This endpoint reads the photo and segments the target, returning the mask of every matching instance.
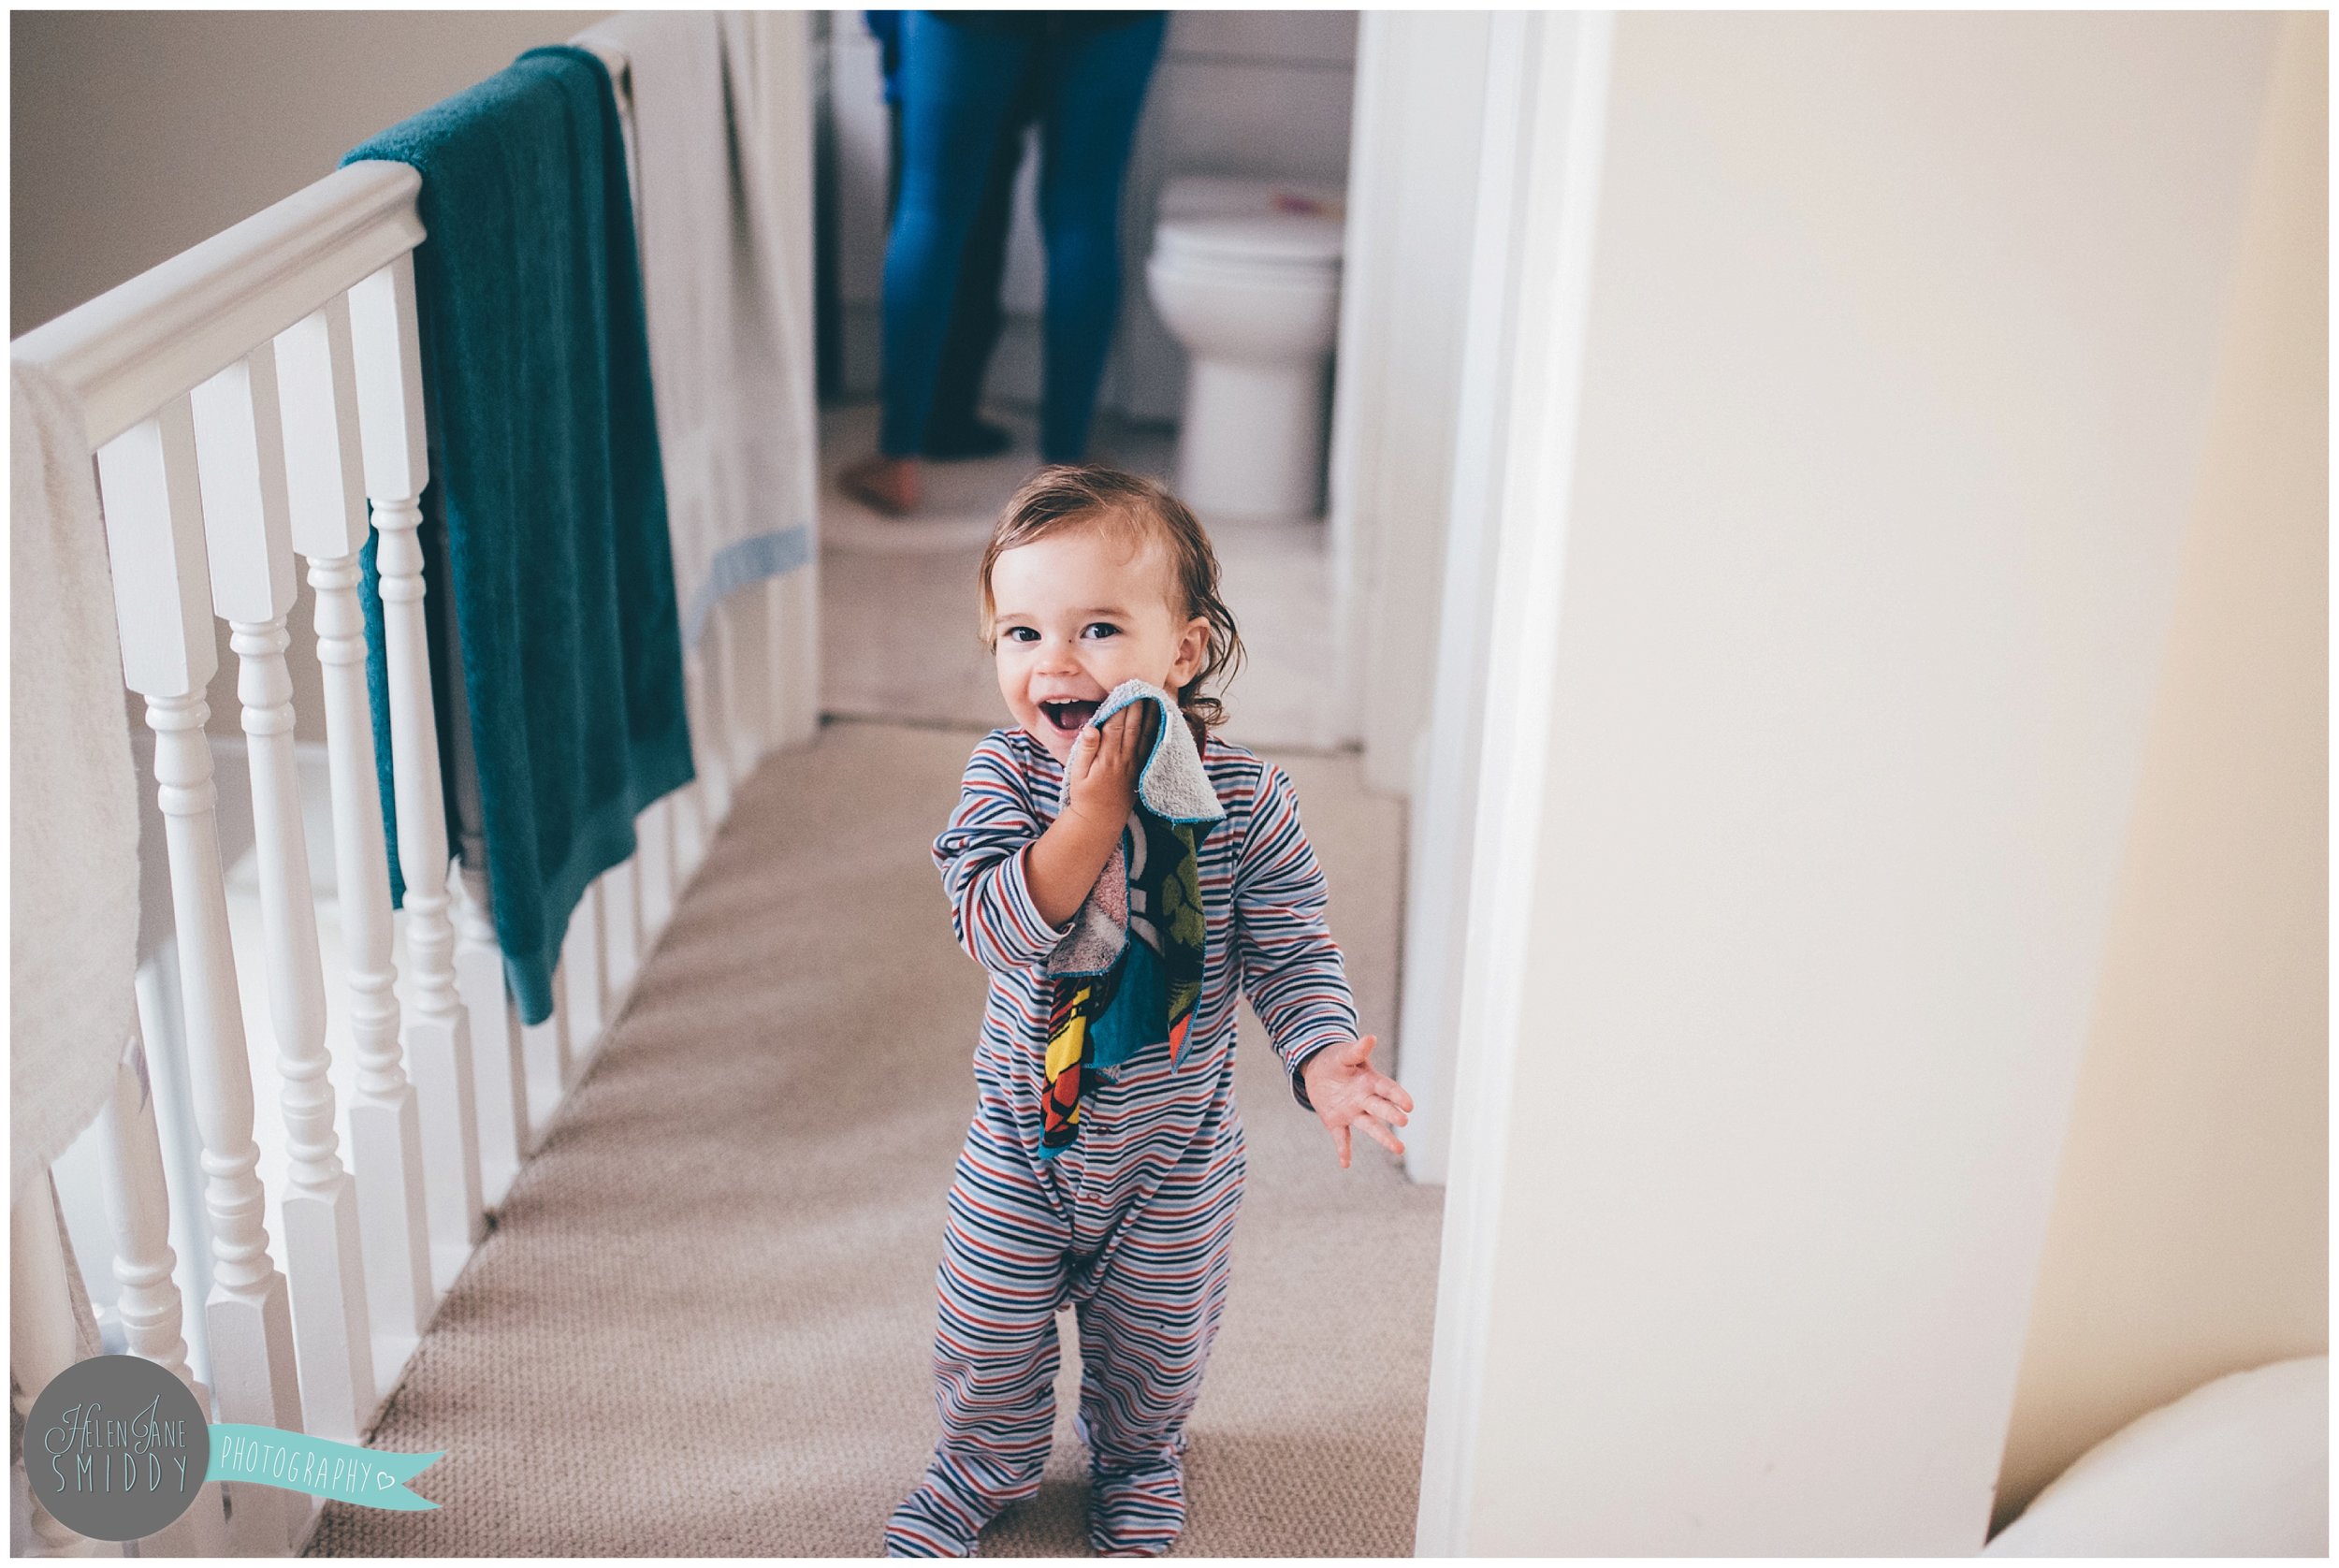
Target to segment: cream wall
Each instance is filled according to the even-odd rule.
[[[2055,1198],[1998,1498],[2001,1523],[2088,1446],[2141,1414],[2220,1374],[2328,1348],[2328,16],[2300,11],[2286,16],[2255,170],[2203,465],[2094,1016]]]
[[[1488,1256],[1442,1283],[1440,1348],[1431,1410],[1465,1409],[1470,1453],[1443,1549],[1482,1553],[1972,1553],[1985,1538],[2061,1146],[2093,1009],[2202,456],[2276,19],[2263,14],[1626,14],[1616,18],[1573,483],[1524,526],[1563,530],[1547,779],[1522,842],[1480,844],[1476,873],[1528,857],[1526,917],[1472,944],[1517,944],[1526,989],[1508,1083],[1475,1070],[1462,1091],[1450,1204],[1473,1201],[1492,1161],[1491,1209],[1446,1235]],[[1479,1311],[1481,1358],[1447,1355],[1473,1331],[1458,1313]],[[1530,678],[1498,655],[1491,683]]]
[[[564,41],[610,11],[19,11],[11,12],[11,337],[19,335],[233,225],[332,171],[341,155],[370,136],[501,69],[525,48]],[[295,702],[302,741],[323,741],[321,677],[312,658],[311,594],[304,584],[293,618]],[[214,733],[240,733],[234,666],[225,622],[217,625],[220,671],[209,692]]]

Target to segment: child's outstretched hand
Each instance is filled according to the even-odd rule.
[[[1404,1125],[1414,1104],[1409,1094],[1395,1081],[1371,1067],[1368,1061],[1376,1038],[1370,1036],[1319,1051],[1302,1066],[1301,1075],[1308,1098],[1333,1139],[1343,1169],[1351,1164],[1351,1128],[1360,1128],[1396,1154],[1403,1154],[1403,1144],[1383,1125]]]

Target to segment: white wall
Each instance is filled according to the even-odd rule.
[[[609,11],[12,11],[11,16],[11,336],[19,335],[330,173],[341,156],[364,138],[501,69],[525,48],[564,41]]]
[[[1967,1554],[1984,1539],[2063,1132],[2090,1018],[2201,458],[2275,20],[2252,14],[1632,14],[1616,19],[1574,471],[1547,511],[1514,510],[1504,528],[1564,549],[1537,668],[1495,658],[1493,690],[1554,681],[1548,711],[1488,744],[1548,737],[1547,771],[1517,835],[1481,838],[1475,874],[1504,868],[1524,890],[1524,918],[1471,934],[1476,986],[1500,954],[1520,985],[1516,1028],[1471,1043],[1455,1152],[1431,1401],[1431,1469],[1460,1452],[1450,1486],[1424,1484],[1424,1552]]]
[[[2226,1372],[2328,1350],[2329,1125],[2328,716],[2328,15],[2296,11],[2282,19],[2282,46],[2257,165],[2207,451],[2085,1056],[2046,1239],[1997,1504],[2006,1518],[2085,1449],[2140,1415]]]
[[[1125,208],[1124,292],[1120,330],[1099,406],[1147,421],[1176,418],[1184,388],[1183,356],[1153,312],[1142,277],[1155,200],[1162,181],[1179,173],[1206,173],[1342,182],[1346,177],[1357,13],[1342,11],[1182,11],[1173,13],[1131,155]],[[877,395],[879,297],[884,244],[886,128],[877,50],[857,12],[837,12],[832,26],[832,65],[839,188],[839,290],[845,306],[845,389],[856,398]],[[1035,407],[1039,399],[1039,316],[1044,291],[1044,269],[1033,208],[1037,147],[1026,151],[1002,297],[1010,316],[987,384],[988,396]]]
[[[525,48],[565,41],[609,11],[18,11],[10,13],[12,337],[37,326],[226,228],[331,172],[343,153],[373,134],[504,67]],[[213,733],[240,733],[235,661],[219,622],[219,671],[209,694]],[[323,741],[322,677],[312,660],[291,660],[300,739]],[[297,648],[311,646],[311,595],[304,582],[291,624]]]

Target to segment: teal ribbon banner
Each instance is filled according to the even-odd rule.
[[[295,1431],[251,1424],[213,1423],[209,1428],[211,1445],[206,1481],[241,1482],[269,1486],[370,1507],[405,1511],[432,1510],[440,1505],[407,1489],[402,1484],[443,1456],[444,1450],[422,1454],[383,1452]]]

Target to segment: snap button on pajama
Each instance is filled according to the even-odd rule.
[[[1038,741],[1019,730],[988,734],[969,760],[959,804],[935,847],[961,944],[993,977],[974,1066],[979,1098],[948,1197],[933,1364],[942,1436],[920,1484],[886,1523],[889,1555],[970,1555],[981,1529],[1004,1506],[1036,1492],[1053,1429],[1058,1305],[1074,1304],[1083,1369],[1077,1429],[1091,1454],[1091,1541],[1099,1552],[1159,1553],[1183,1531],[1184,1430],[1228,1294],[1233,1229],[1244,1188],[1243,1136],[1231,1088],[1239,987],[1251,997],[1303,1107],[1298,1067],[1319,1048],[1357,1038],[1357,1019],[1338,951],[1324,923],[1325,881],[1301,829],[1288,777],[1246,750],[1211,737],[1201,757],[1226,815],[1196,846],[1208,930],[1201,993],[1177,1065],[1161,1043],[1091,1079],[1072,1144],[1043,1159],[1040,1100],[1053,981],[1038,971],[1057,936],[1031,902],[1022,851],[1053,820],[1062,769]]]

